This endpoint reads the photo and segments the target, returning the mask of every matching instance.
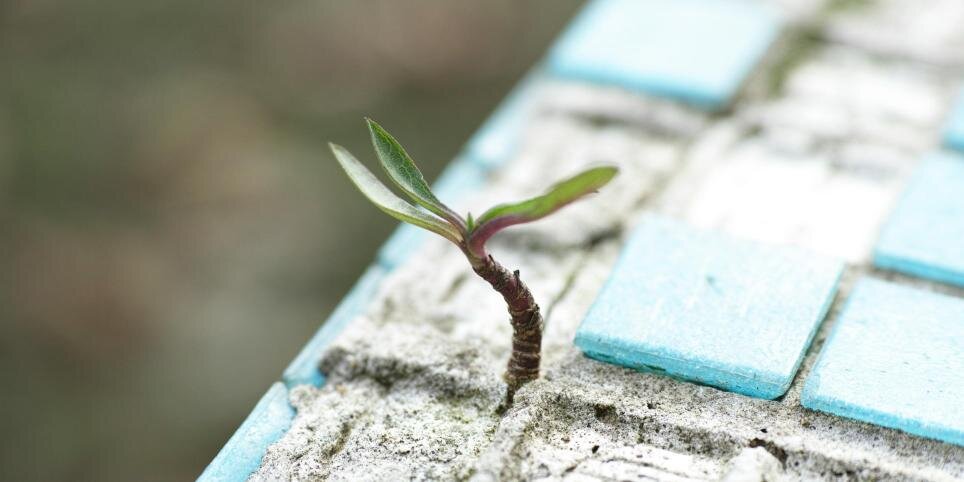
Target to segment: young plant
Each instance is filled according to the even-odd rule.
[[[521,281],[518,270],[510,272],[486,252],[486,242],[499,231],[509,226],[535,221],[586,195],[594,192],[609,182],[619,171],[614,167],[599,167],[588,170],[555,184],[545,194],[521,202],[496,205],[474,220],[470,213],[465,219],[442,203],[433,193],[416,165],[397,140],[375,122],[367,118],[372,141],[381,166],[399,189],[413,201],[415,206],[398,197],[343,147],[329,144],[336,158],[349,177],[362,193],[380,209],[395,218],[433,232],[449,240],[463,252],[474,271],[500,294],[507,303],[513,329],[512,350],[504,378],[508,386],[507,403],[511,404],[515,392],[523,385],[539,377],[543,321],[540,310],[527,286]]]

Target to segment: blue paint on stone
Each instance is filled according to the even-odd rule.
[[[774,9],[751,1],[727,0],[595,0],[583,11],[550,52],[548,63],[550,72],[560,76],[616,85],[682,101],[713,111],[726,107],[735,96],[742,84],[769,48],[780,31],[782,21]]]
[[[801,402],[805,407],[859,420],[959,445],[964,445],[964,342],[964,299],[943,295],[866,277],[858,282],[804,386]]]
[[[268,447],[286,433],[294,417],[294,411],[289,404],[287,388],[281,383],[276,381],[260,400],[250,414],[200,476],[197,480],[201,482],[243,482],[258,468]]]
[[[428,232],[423,229],[404,223],[399,223],[398,227],[396,228],[379,250],[376,256],[378,263],[387,269],[391,270],[398,266],[403,262],[429,238],[433,233]]]
[[[304,384],[319,386],[324,383],[324,377],[318,369],[318,365],[324,351],[333,340],[348,324],[352,320],[361,314],[374,296],[380,283],[386,274],[386,270],[376,265],[368,268],[352,289],[342,300],[322,326],[283,372],[282,379],[288,387]]]
[[[500,167],[514,155],[519,147],[527,123],[534,113],[537,97],[536,93],[542,77],[541,69],[537,66],[517,85],[489,117],[467,143],[466,152],[469,158],[484,168],[490,170]]]
[[[882,231],[875,250],[875,265],[880,268],[893,270],[928,279],[964,287],[964,156],[944,152],[930,155],[920,166],[913,176],[902,198]]]
[[[964,88],[962,88],[959,94],[955,105],[947,122],[944,133],[944,137],[945,145],[951,148],[964,151]]]
[[[433,185],[432,190],[440,200],[450,206],[467,195],[479,189],[486,183],[486,171],[480,165],[464,159],[456,159],[442,173]],[[377,257],[380,264],[389,270],[395,268],[405,260],[429,238],[437,235],[420,228],[402,222],[378,252]]]
[[[840,261],[823,258],[795,248],[772,246],[735,239],[714,232],[700,231],[662,217],[646,216],[628,242],[609,280],[576,333],[575,344],[589,356],[623,366],[661,373],[760,398],[773,399],[785,393],[814,334],[832,302],[843,267]]]

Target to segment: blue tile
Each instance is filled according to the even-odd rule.
[[[294,411],[289,405],[287,388],[281,383],[276,381],[261,399],[246,419],[204,471],[197,480],[201,482],[243,482],[258,468],[268,447],[286,433],[292,422]]]
[[[432,185],[433,192],[442,200],[450,205],[454,205],[467,195],[483,187],[487,180],[487,170],[465,158],[457,158],[446,167]]]
[[[647,215],[632,235],[607,283],[576,333],[575,344],[591,357],[629,367],[661,373],[768,400],[779,397],[787,390],[804,354],[833,299],[843,266],[839,261],[827,259],[794,248],[771,246],[735,239],[716,233],[696,230],[672,220]]]
[[[926,158],[912,178],[903,196],[882,231],[875,250],[875,265],[880,268],[889,269],[928,279],[964,287],[964,156],[947,153],[935,153]]]
[[[393,269],[401,264],[428,239],[434,234],[417,227],[404,223],[400,223],[379,250],[376,256],[378,263],[387,269]]]
[[[468,142],[465,151],[470,159],[486,169],[493,169],[501,166],[516,153],[528,122],[534,112],[538,87],[541,83],[542,75],[541,69],[537,66],[515,87],[483,124]]]
[[[448,166],[434,183],[432,188],[438,198],[450,205],[454,204],[465,196],[479,189],[486,183],[486,171],[479,165],[463,159],[457,159]],[[388,269],[393,269],[403,262],[429,238],[436,235],[425,230],[402,222],[378,252],[377,256],[378,262]]]
[[[964,88],[962,88],[955,105],[946,124],[944,135],[945,145],[951,148],[964,151]]]
[[[730,103],[745,80],[767,51],[779,32],[782,21],[773,9],[751,1],[727,0],[595,0],[583,11],[551,51],[549,58],[549,70],[560,76],[618,85],[656,95],[684,101],[708,110],[718,110]]]
[[[336,336],[346,327],[348,323],[363,312],[367,305],[376,293],[377,289],[386,273],[384,269],[376,265],[368,268],[352,289],[342,300],[322,326],[283,372],[282,379],[288,387],[303,384],[310,384],[318,387],[324,383],[324,377],[317,368],[324,351]]]
[[[858,282],[804,386],[801,402],[805,407],[901,430],[921,436],[964,445],[964,340],[964,299],[946,296],[866,277]]]

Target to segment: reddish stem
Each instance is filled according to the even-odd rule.
[[[515,393],[522,385],[538,378],[541,358],[541,346],[543,330],[543,320],[540,310],[527,286],[520,279],[518,270],[511,272],[497,262],[490,256],[481,259],[470,255],[470,261],[475,272],[501,294],[507,304],[513,329],[512,350],[504,377],[508,386],[507,405],[511,405]]]

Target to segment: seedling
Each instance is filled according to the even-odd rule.
[[[555,184],[544,194],[521,202],[496,205],[475,220],[470,213],[465,219],[445,205],[435,196],[414,162],[399,143],[376,122],[367,120],[375,151],[382,167],[397,187],[413,201],[414,205],[398,197],[343,147],[334,144],[330,146],[338,162],[361,192],[380,209],[395,218],[433,232],[449,240],[461,250],[475,272],[501,294],[507,304],[513,329],[512,350],[504,377],[508,386],[507,404],[511,404],[515,393],[522,385],[539,377],[543,321],[540,310],[527,286],[521,281],[518,270],[510,272],[486,252],[486,243],[494,234],[507,227],[540,219],[607,184],[619,171],[614,167],[599,167],[588,170]]]

